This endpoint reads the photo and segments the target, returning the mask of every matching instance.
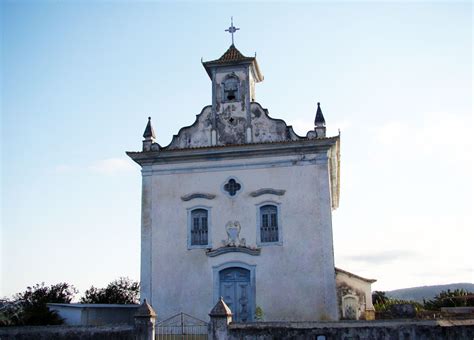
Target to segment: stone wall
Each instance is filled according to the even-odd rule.
[[[117,340],[135,340],[135,333],[133,326],[126,325],[108,326],[35,326],[13,327],[8,327],[0,328],[0,340],[7,340],[13,339],[18,340],[40,340],[44,339],[53,340],[81,340],[85,339],[92,340],[106,340],[110,339]]]
[[[145,301],[137,308],[128,308],[135,311],[134,318],[134,325],[125,325],[87,326],[69,326],[65,325],[51,326],[36,326],[6,327],[0,328],[0,340],[47,340],[86,340],[106,340],[110,339],[119,340],[155,340],[155,326],[156,314],[152,307]]]
[[[469,320],[407,321],[409,320],[392,321],[372,321],[368,322],[358,321],[336,322],[305,322],[297,323],[293,322],[287,323],[282,322],[270,323],[238,324],[232,324],[228,325],[227,339],[231,340],[244,339],[248,340],[255,339],[261,340],[280,339],[304,339],[327,340],[363,339],[367,340],[390,339],[416,340],[441,339],[468,339],[470,340],[474,338],[474,319]]]
[[[268,322],[246,323],[232,323],[232,313],[230,309],[221,298],[210,313],[209,340],[238,340],[242,339],[249,340],[297,339],[330,340],[353,340],[357,339],[372,340],[386,339],[395,340],[416,340],[449,339],[458,340],[465,339],[474,340],[474,318],[466,319],[426,320],[425,321],[415,320],[360,321],[320,322]]]

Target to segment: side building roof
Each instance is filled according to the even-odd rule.
[[[344,274],[357,279],[370,283],[373,283],[377,281],[376,279],[371,279],[365,278],[347,271],[344,270],[336,267],[335,270],[336,275],[339,273]]]

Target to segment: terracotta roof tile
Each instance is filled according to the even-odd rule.
[[[228,61],[236,61],[241,60],[247,58],[235,47],[236,46],[232,44],[229,48],[218,60],[219,61],[227,62]]]
[[[254,57],[247,57],[245,56],[232,44],[228,49],[219,59],[207,62],[205,63],[225,63],[241,61],[251,61],[255,59]]]

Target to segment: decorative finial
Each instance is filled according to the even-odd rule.
[[[221,296],[219,300],[213,308],[209,314],[212,317],[228,317],[232,316],[232,312],[225,302],[222,296]]]
[[[317,110],[315,119],[314,123],[316,127],[324,127],[325,125],[325,121],[320,105],[319,101],[317,104]]]
[[[322,138],[326,137],[326,124],[320,105],[319,101],[317,104],[317,110],[315,120],[314,122],[315,126],[314,130],[316,133],[316,138]]]
[[[233,17],[231,17],[231,26],[227,29],[224,31],[231,33],[232,39],[232,45],[234,45],[234,33],[238,30],[240,30],[240,28],[236,28],[233,24]]]
[[[151,117],[148,117],[148,124],[147,122],[146,128],[144,132],[143,137],[147,139],[154,139],[156,138],[154,130],[151,124]]]

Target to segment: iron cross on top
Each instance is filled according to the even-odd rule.
[[[240,30],[240,28],[236,28],[233,24],[233,17],[231,17],[231,26],[227,29],[224,31],[231,33],[232,37],[232,45],[234,45],[234,33],[238,30]]]

